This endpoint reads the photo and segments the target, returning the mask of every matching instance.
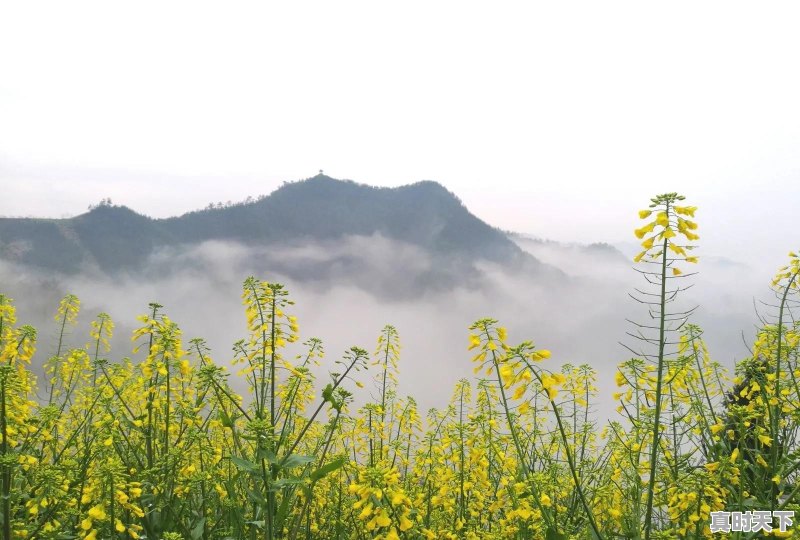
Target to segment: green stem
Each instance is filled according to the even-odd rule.
[[[2,380],[0,388],[0,429],[2,432],[2,441],[0,444],[2,451],[3,460],[2,469],[2,492],[3,504],[2,508],[3,516],[3,540],[11,540],[10,492],[10,467],[6,460],[8,449],[7,416],[6,393],[6,378],[7,372],[2,374]]]
[[[654,491],[656,481],[657,463],[660,431],[661,400],[663,377],[663,371],[665,347],[666,288],[667,276],[667,260],[668,238],[664,237],[662,246],[660,306],[659,339],[659,346],[657,380],[655,400],[654,423],[650,462],[650,468],[647,492],[647,501],[645,519],[645,540],[650,540],[652,524],[652,518]],[[666,207],[667,216],[669,216],[669,203]]]
[[[555,416],[561,438],[564,444],[568,465],[570,469],[574,484],[590,525],[598,540],[604,540],[590,508],[578,476],[573,454],[570,449],[569,440],[564,429],[563,422],[557,405],[553,399],[547,396]],[[523,361],[536,378],[540,385],[544,386],[541,378],[539,374],[523,356]]]
[[[773,395],[775,399],[779,399],[780,394],[781,361],[782,359],[783,323],[785,307],[788,294],[794,281],[798,275],[797,271],[790,279],[784,289],[780,305],[777,332],[776,369],[775,389]],[[775,405],[769,407],[774,409],[771,419],[771,431],[772,443],[770,447],[770,478],[777,474],[777,469],[779,438],[779,432],[780,402]],[[770,509],[774,511],[778,493],[778,485],[774,482],[770,481],[771,487],[771,492]]]

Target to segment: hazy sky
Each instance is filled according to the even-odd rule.
[[[70,216],[105,197],[152,216],[176,215],[214,201],[238,200],[272,191],[283,182],[312,176],[320,169],[334,177],[390,187],[430,178],[453,190],[475,214],[494,225],[562,240],[626,241],[637,221],[635,213],[655,192],[682,191],[697,205],[705,251],[740,258],[749,254],[777,265],[800,241],[795,221],[800,194],[800,32],[800,4],[720,2],[517,2],[348,2],[214,3],[4,2],[0,14],[0,215]]]

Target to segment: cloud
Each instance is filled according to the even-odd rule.
[[[249,275],[285,284],[296,303],[288,312],[298,316],[302,341],[313,336],[324,340],[328,366],[353,344],[372,351],[382,326],[392,324],[399,330],[402,346],[399,392],[415,396],[422,410],[446,405],[454,384],[461,378],[474,379],[467,345],[468,327],[476,319],[493,316],[508,328],[510,342],[530,340],[554,353],[545,367],[556,369],[561,363],[590,364],[599,373],[599,415],[611,415],[614,366],[631,356],[618,342],[626,340],[627,318],[642,321],[647,313],[627,296],[634,286],[644,286],[623,255],[611,250],[522,240],[519,245],[541,259],[566,271],[566,278],[524,269],[512,270],[491,262],[481,262],[464,277],[454,272],[455,262],[442,260],[415,247],[378,236],[352,237],[335,242],[305,242],[263,248],[218,241],[157,251],[150,257],[142,273],[112,279],[101,275],[54,276],[0,262],[0,290],[16,299],[20,322],[30,322],[40,328],[40,360],[55,351],[56,325],[52,318],[61,295],[70,291],[82,299],[81,325],[68,337],[68,346],[82,346],[88,339],[88,323],[100,310],[109,313],[117,324],[112,359],[131,355],[130,332],[137,326],[136,315],[147,312],[147,302],[158,301],[183,330],[185,338],[205,337],[217,362],[228,364],[233,343],[246,335],[244,311],[240,299],[242,281]],[[704,326],[713,356],[728,365],[747,353],[740,334],[753,334],[752,296],[766,289],[747,269],[728,262],[711,261],[697,278],[697,286],[685,292],[685,304],[700,303],[695,321]],[[433,276],[453,278],[449,286],[425,286]],[[359,400],[367,399],[366,390],[358,390]],[[317,375],[324,377],[324,366]]]

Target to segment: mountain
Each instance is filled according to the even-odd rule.
[[[326,240],[353,235],[368,236],[376,233],[432,251],[494,259],[518,257],[521,252],[502,232],[489,226],[470,213],[456,197],[437,182],[425,181],[396,188],[378,188],[319,175],[304,181],[286,184],[267,197],[253,203],[219,209],[204,210],[165,220],[164,225],[181,241],[195,242],[211,238],[263,242],[311,239]]]
[[[174,218],[154,219],[141,215],[126,207],[104,203],[79,216],[64,219],[0,218],[0,260],[65,274],[97,270],[110,275],[143,271],[152,261],[153,255],[171,249],[181,249],[211,241],[234,242],[248,247],[285,246],[308,244],[334,245],[343,239],[355,237],[379,237],[411,246],[437,261],[422,281],[446,283],[454,272],[475,277],[477,261],[490,261],[513,267],[533,269],[539,266],[535,258],[523,251],[502,232],[488,225],[469,212],[455,195],[436,182],[426,181],[395,188],[379,188],[320,175],[305,180],[286,184],[269,195],[253,201],[195,211]],[[267,256],[263,263],[271,267],[283,265],[282,271],[302,279],[320,278],[328,272],[331,260],[324,260],[316,267],[307,260],[294,266]],[[338,256],[339,268],[360,264],[357,253]]]
[[[619,263],[629,266],[631,257],[629,257],[614,245],[603,242],[584,244],[573,242],[561,242],[541,238],[527,234],[514,232],[509,232],[508,237],[524,250],[543,260],[537,253],[547,250],[552,250],[557,252],[578,254],[589,257],[595,257],[599,260]]]
[[[630,269],[632,257],[628,257],[621,251],[614,246],[606,243],[593,243],[589,244],[571,243],[565,243],[537,238],[533,236],[520,233],[509,233],[509,237],[523,250],[546,265],[557,267],[569,276],[582,278],[601,275],[608,279],[610,271],[616,274],[623,272],[626,277]]]

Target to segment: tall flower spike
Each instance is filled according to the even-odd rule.
[[[634,230],[635,236],[642,241],[640,246],[644,249],[634,257],[634,262],[638,263],[643,260],[652,261],[661,257],[661,251],[669,250],[677,256],[668,260],[674,277],[684,274],[682,270],[675,265],[679,262],[698,263],[698,258],[687,253],[695,247],[687,244],[700,238],[694,231],[698,228],[697,223],[683,216],[693,217],[698,207],[690,206],[681,206],[674,203],[685,199],[676,193],[668,193],[653,198],[650,210],[639,210],[639,219],[647,219],[655,213],[655,219],[641,227]],[[681,236],[687,240],[686,244],[680,243]]]
[[[648,282],[657,286],[660,293],[641,293],[649,295],[645,300],[634,297],[637,301],[656,307],[650,307],[650,317],[659,321],[657,326],[636,324],[637,332],[631,336],[654,348],[654,352],[640,354],[656,362],[655,377],[648,375],[645,379],[650,388],[646,390],[646,395],[651,395],[654,403],[650,456],[644,528],[644,540],[650,540],[653,527],[652,521],[654,497],[658,480],[659,456],[656,451],[660,446],[661,431],[662,399],[667,389],[671,392],[681,384],[669,364],[669,358],[675,356],[669,334],[679,331],[692,311],[668,312],[667,306],[682,289],[678,287],[671,289],[666,282],[670,279],[685,277],[678,264],[683,262],[694,263],[698,259],[688,254],[694,247],[690,242],[699,238],[693,231],[697,229],[697,224],[687,218],[693,218],[696,207],[678,205],[686,198],[676,193],[666,193],[651,199],[650,210],[640,212],[640,219],[648,219],[654,213],[656,218],[634,232],[644,250],[635,256],[634,262],[648,265],[649,270],[642,271]],[[626,384],[624,373],[618,373],[616,381],[619,386]],[[623,396],[621,392],[615,395],[615,399]],[[661,301],[654,301],[652,297],[658,297]],[[641,353],[630,349],[635,355]],[[638,385],[639,378],[635,378]]]

